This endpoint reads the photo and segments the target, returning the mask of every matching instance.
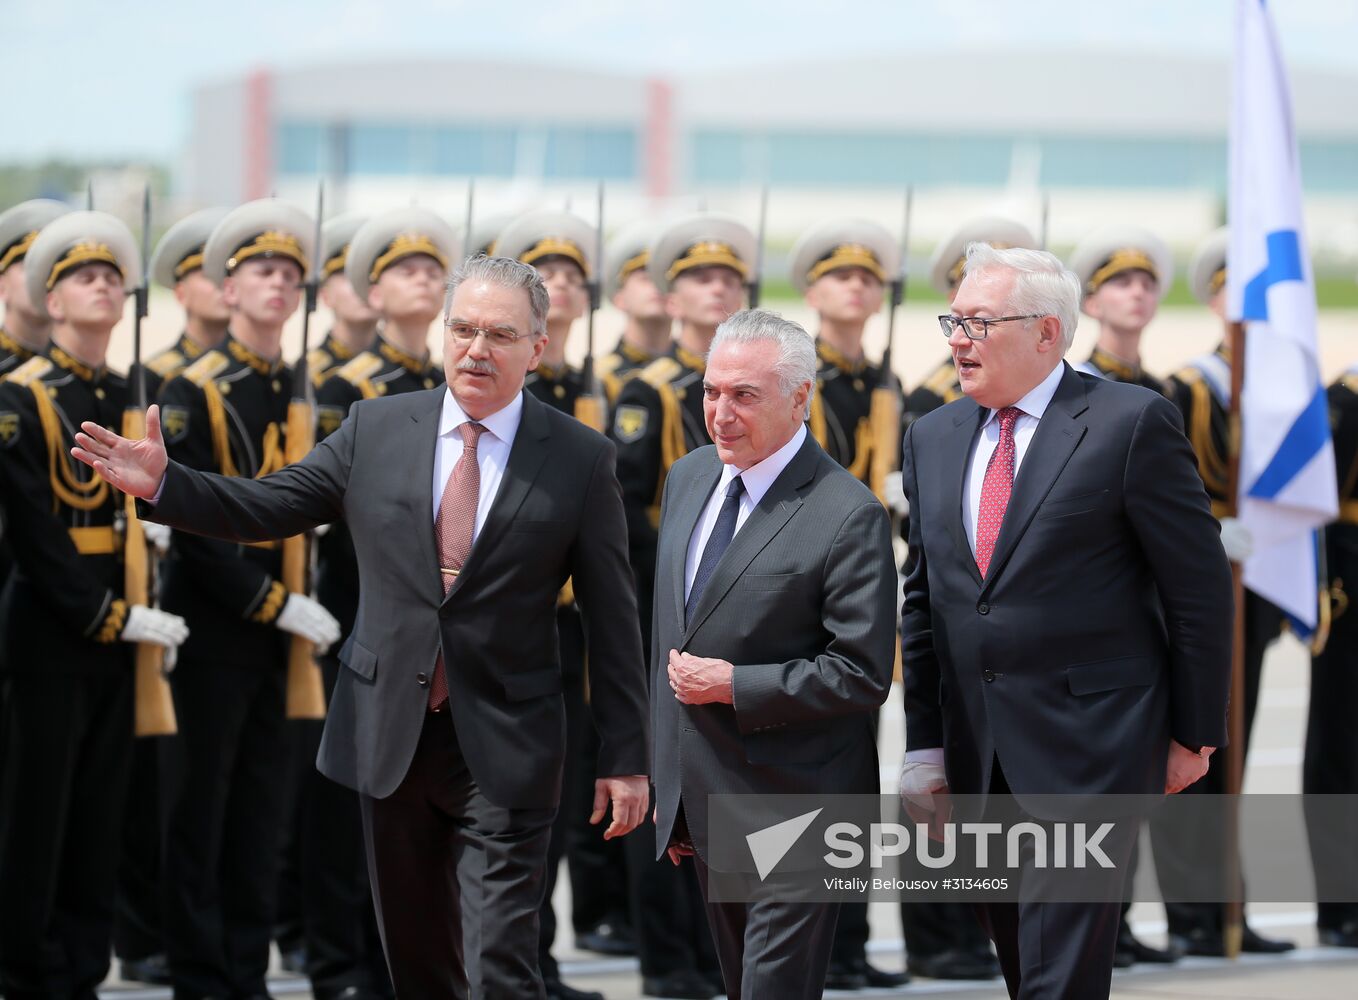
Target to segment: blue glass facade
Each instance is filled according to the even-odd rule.
[[[1015,165],[1038,164],[1039,183],[1046,187],[1178,188],[1226,192],[1226,141],[1218,138],[1079,136],[1010,136],[876,131],[699,129],[685,137],[686,162],[676,172],[682,183],[696,187],[754,183],[806,187],[933,185],[1003,186]],[[352,176],[431,176],[540,177],[547,180],[641,180],[641,127],[609,125],[359,122],[332,125],[291,119],[277,125],[275,149],[281,174],[345,173]],[[1314,193],[1358,192],[1358,140],[1303,140],[1301,151],[1305,188]]]

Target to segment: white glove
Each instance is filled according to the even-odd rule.
[[[899,789],[903,802],[914,805],[928,812],[934,811],[934,793],[948,789],[944,764],[907,760],[902,766],[899,782]]]
[[[322,537],[328,533],[331,529],[332,525],[328,523],[316,525],[312,530],[312,534],[317,538]]]
[[[910,510],[909,502],[904,492],[902,475],[900,471],[886,473],[883,483],[886,505],[890,511],[901,517],[908,517]]]
[[[142,521],[142,529],[147,543],[154,546],[157,553],[161,556],[167,555],[170,547],[172,535],[172,528],[158,523]]]
[[[1224,550],[1230,561],[1243,564],[1254,552],[1254,542],[1251,531],[1237,518],[1227,517],[1220,520],[1220,535]]]
[[[185,620],[181,617],[142,605],[133,605],[129,610],[128,617],[120,636],[121,640],[133,643],[151,643],[172,649],[183,643],[190,633]]]
[[[307,596],[295,593],[289,595],[275,622],[278,628],[303,638],[313,643],[318,654],[322,654],[341,637],[340,624],[319,602]]]

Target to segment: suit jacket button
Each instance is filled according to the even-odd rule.
[[[988,669],[984,670],[982,675],[985,682],[993,682],[996,676],[993,671]]]
[[[429,678],[427,674],[422,672],[416,674],[416,679],[419,686],[426,687],[429,685]]]
[[[990,605],[986,602],[983,601],[977,604],[977,612],[982,615],[987,615],[990,610]]]

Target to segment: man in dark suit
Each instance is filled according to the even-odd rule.
[[[806,430],[805,419],[818,368],[813,341],[801,327],[765,311],[740,311],[718,327],[703,379],[705,421],[713,442],[674,463],[662,497],[652,634],[657,856],[694,854],[706,899],[709,863],[708,795],[733,793],[877,793],[879,783],[873,719],[890,688],[894,654],[894,569],[887,512],[867,488],[826,454]],[[825,979],[839,906],[764,899],[748,903],[706,902],[729,997],[819,998]]]
[[[335,689],[317,764],[327,776],[360,792],[370,874],[393,985],[401,997],[543,997],[535,958],[549,829],[560,798],[564,724],[555,630],[557,595],[571,577],[591,637],[591,701],[601,738],[593,820],[613,809],[606,837],[623,835],[639,822],[647,800],[645,680],[625,546],[625,523],[611,446],[603,437],[523,394],[521,385],[543,351],[548,295],[534,269],[513,260],[477,258],[466,262],[450,277],[444,349],[448,387],[365,400],[304,461],[256,481],[228,479],[166,463],[155,408],[148,412],[148,438],[133,443],[86,423],[75,453],[125,492],[156,502],[146,510],[175,527],[242,541],[283,537],[343,518],[351,530],[363,587],[351,637],[339,656],[344,667]]]
[[[935,793],[1010,794],[1027,819],[1052,820],[1035,795],[1175,793],[1205,774],[1208,753],[1225,742],[1231,619],[1230,573],[1210,508],[1174,406],[1147,389],[1079,374],[1063,362],[1077,321],[1079,280],[1048,253],[975,244],[968,249],[965,279],[943,324],[966,396],[915,421],[904,438],[903,479],[911,507],[911,566],[906,581],[902,628],[907,747],[900,788],[913,814],[945,808]],[[1108,843],[1114,862],[1106,903],[1005,902],[981,905],[978,914],[996,946],[1011,997],[1028,999],[1107,997],[1111,979],[1121,884],[1133,841],[1130,827]]]

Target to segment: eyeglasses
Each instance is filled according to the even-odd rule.
[[[988,337],[991,326],[1005,322],[1040,318],[1042,314],[1027,314],[994,318],[976,317],[962,317],[950,315],[938,315],[939,324],[945,337],[951,338],[954,331],[960,328],[970,340],[984,340]]]
[[[492,348],[506,348],[511,347],[520,340],[534,336],[532,333],[520,333],[506,328],[490,327],[480,327],[466,322],[453,322],[446,325],[453,339],[459,343],[469,345],[481,334]]]

